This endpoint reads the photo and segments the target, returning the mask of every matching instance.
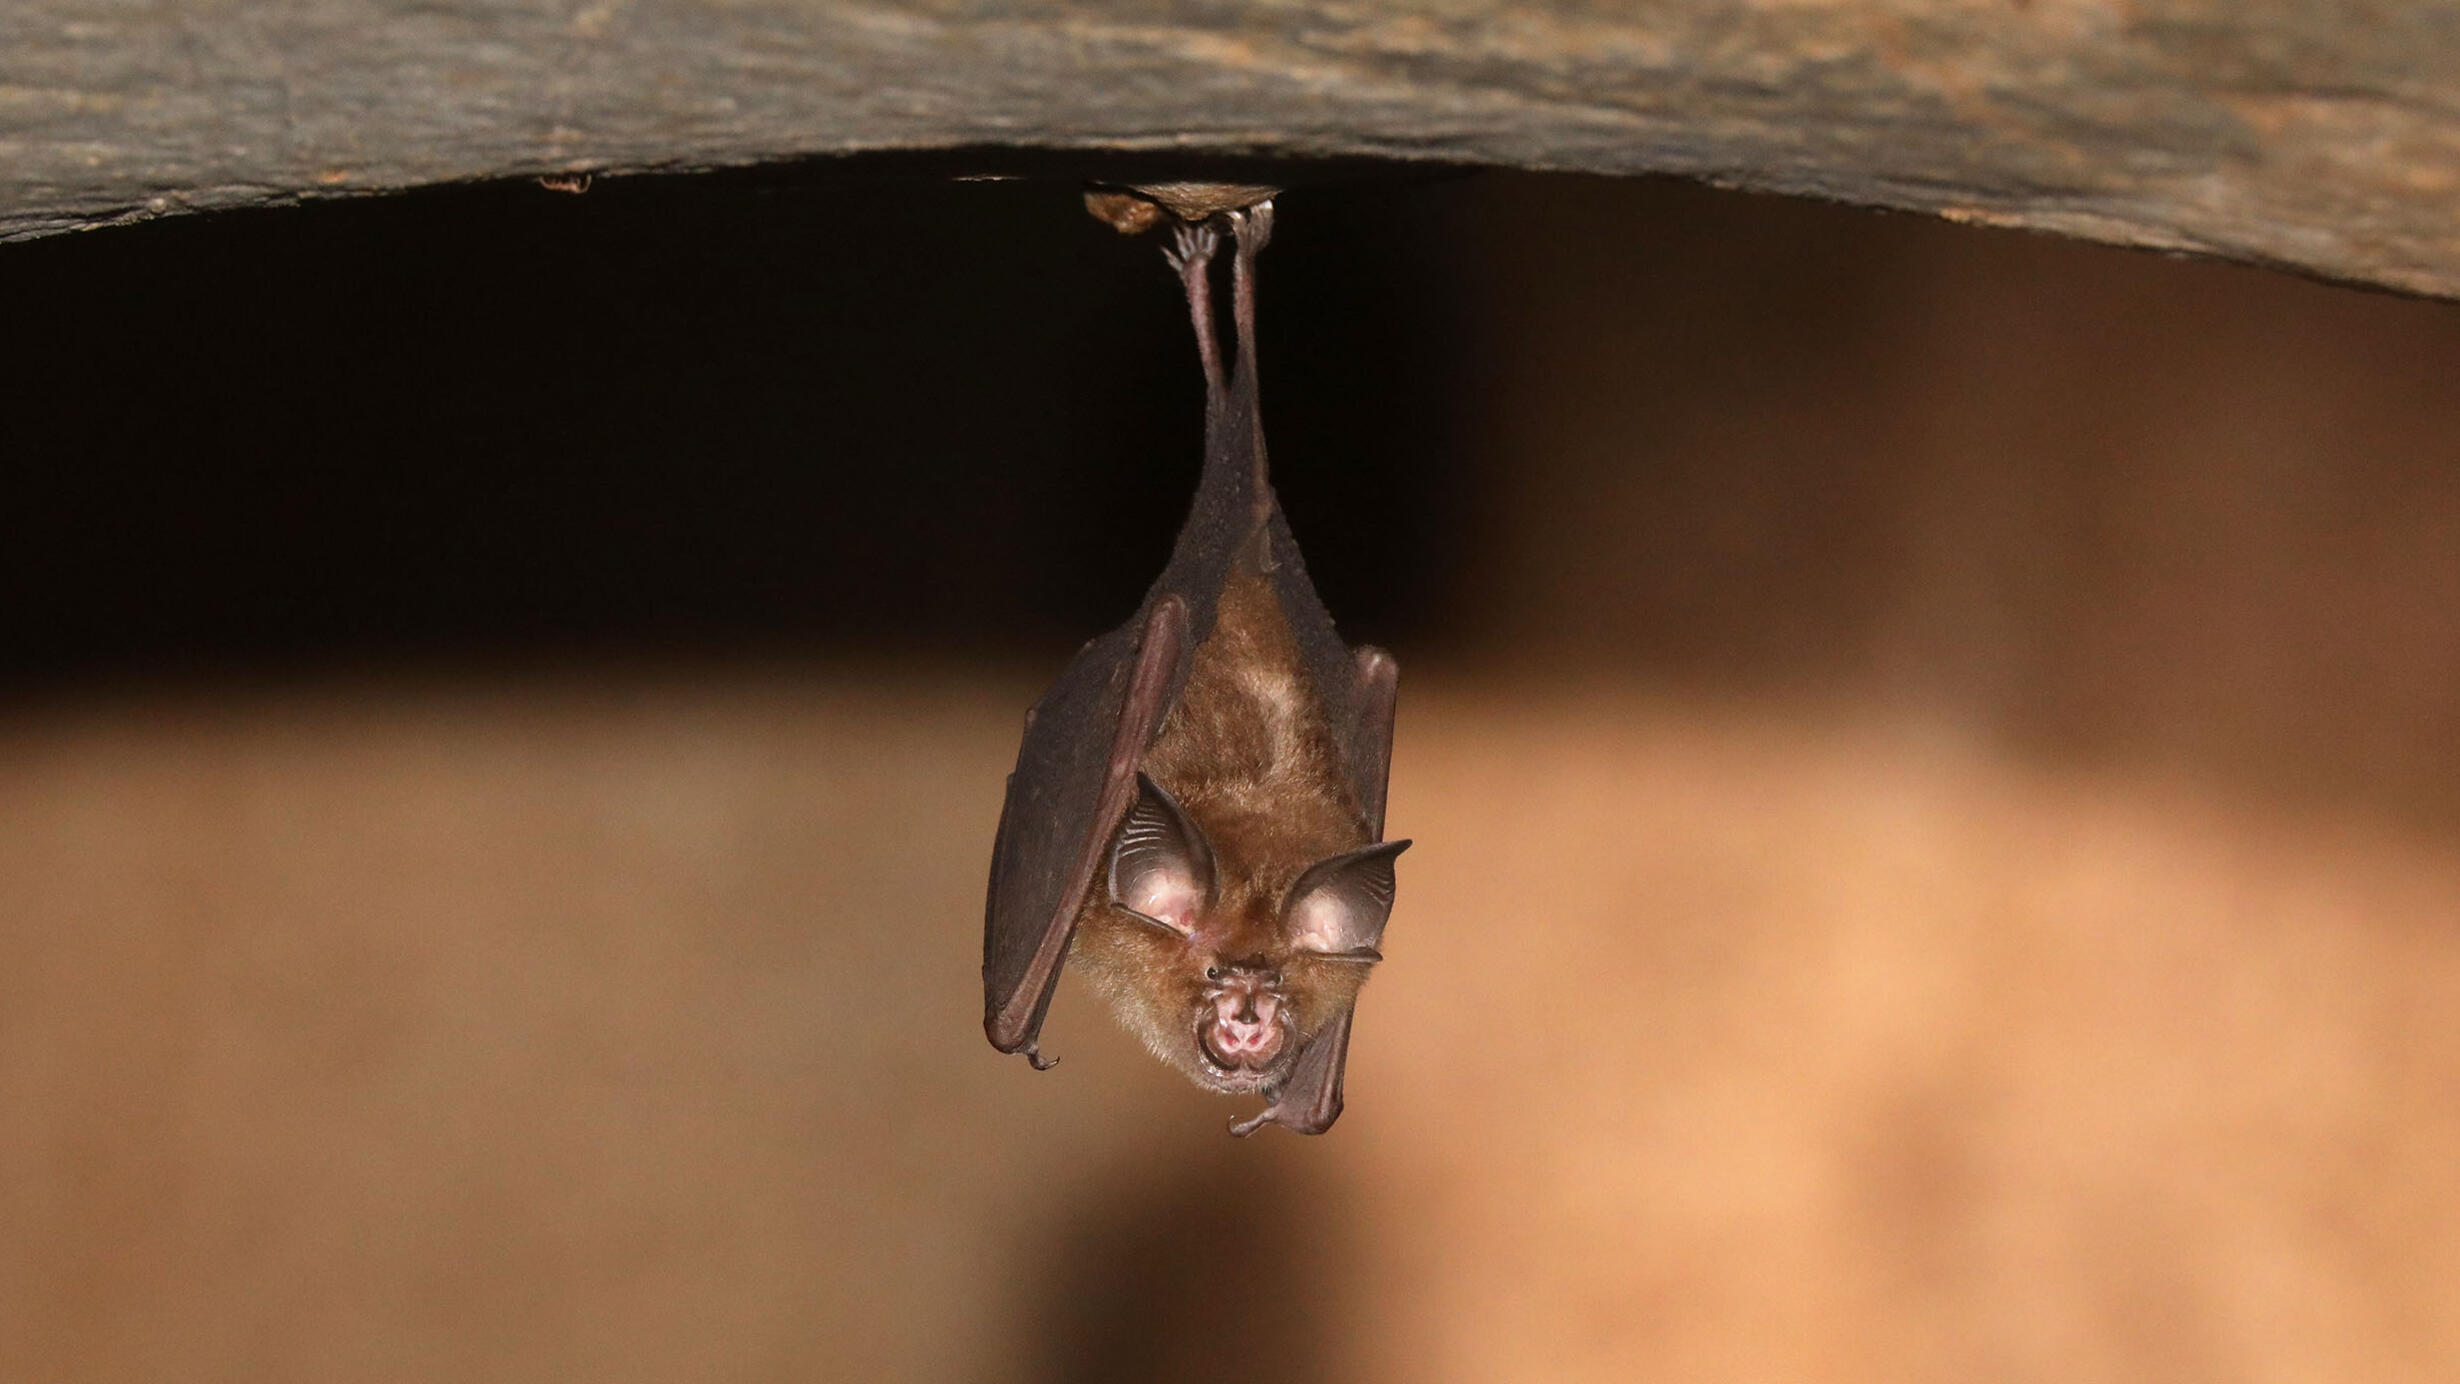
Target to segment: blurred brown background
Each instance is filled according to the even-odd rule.
[[[977,942],[988,838],[1023,707],[1078,640],[1128,611],[1165,550],[1195,464],[1197,393],[1167,274],[1076,212],[1067,182],[949,183],[946,168],[880,163],[741,178],[467,190],[0,247],[11,331],[0,564],[0,1375],[12,1380],[401,1379],[2444,1381],[2460,1364],[2460,308],[2045,240],[1671,185],[1535,178],[1370,179],[1292,193],[1266,271],[1266,406],[1291,517],[1348,629],[1394,645],[1407,671],[1391,824],[1418,841],[1352,1059],[1349,1114],[1326,1139],[1225,1137],[1234,1108],[1180,1085],[1064,984],[1039,1076],[980,1040]]]

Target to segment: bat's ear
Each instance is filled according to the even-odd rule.
[[[1377,948],[1395,896],[1394,858],[1411,844],[1409,840],[1378,844],[1322,861],[1309,868],[1293,886],[1284,909],[1284,930],[1293,946],[1331,959],[1370,962],[1382,959]]]
[[[1184,937],[1193,933],[1199,912],[1210,900],[1213,887],[1213,864],[1209,845],[1198,827],[1168,793],[1140,771],[1138,798],[1124,820],[1110,864],[1110,890],[1113,901],[1143,918]]]

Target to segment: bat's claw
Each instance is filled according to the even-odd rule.
[[[1268,1125],[1281,1124],[1287,1126],[1288,1122],[1283,1119],[1285,1101],[1281,1090],[1268,1088],[1264,1094],[1268,1102],[1266,1108],[1250,1117],[1232,1121],[1227,1130],[1233,1137],[1248,1138]]]
[[[1194,224],[1181,223],[1174,227],[1173,244],[1163,250],[1163,254],[1174,270],[1184,276],[1189,272],[1191,266],[1200,267],[1210,261],[1218,245],[1218,232],[1209,224]]]
[[[1022,1051],[1032,1069],[1039,1071],[1046,1071],[1058,1065],[1059,1059],[1054,1057],[1046,1058],[1038,1052],[1038,1048],[1029,1046]]]

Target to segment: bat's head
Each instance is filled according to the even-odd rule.
[[[1315,858],[1289,832],[1229,831],[1216,843],[1167,791],[1140,774],[1138,799],[1123,823],[1108,861],[1108,921],[1080,937],[1096,955],[1083,958],[1128,1023],[1156,1054],[1212,1090],[1247,1093],[1279,1087],[1307,1039],[1351,1006],[1373,963],[1394,895],[1394,859],[1409,842],[1382,843]]]

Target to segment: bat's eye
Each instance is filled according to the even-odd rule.
[[[1205,973],[1205,978],[1209,981],[1218,981],[1221,976],[1221,968],[1217,966],[1209,966]]]

